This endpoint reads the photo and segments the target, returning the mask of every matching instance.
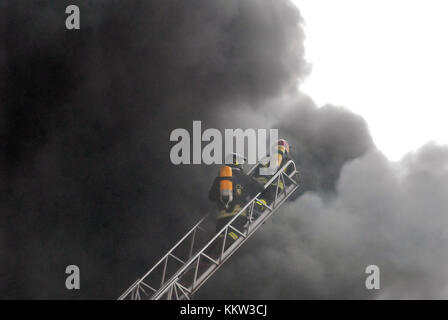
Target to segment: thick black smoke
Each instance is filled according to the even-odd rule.
[[[435,243],[445,244],[444,237],[429,237],[436,225],[443,226],[443,195],[446,190],[446,154],[443,148],[430,146],[399,164],[391,164],[376,152],[364,120],[341,107],[329,106],[317,108],[310,99],[297,92],[297,86],[310,70],[304,59],[302,20],[298,10],[285,0],[145,1],[83,1],[79,4],[81,11],[81,31],[65,30],[65,8],[71,1],[2,1],[0,61],[5,66],[0,79],[0,205],[1,295],[5,298],[115,298],[162,255],[197,219],[210,209],[206,194],[217,168],[203,165],[175,166],[170,163],[170,132],[176,128],[191,128],[192,120],[202,120],[204,127],[229,128],[275,127],[293,146],[292,154],[303,173],[305,194],[276,216],[200,292],[202,298],[258,298],[371,297],[363,289],[363,267],[368,262],[386,268],[386,276],[393,284],[383,297],[404,297],[406,286],[423,288],[415,296],[436,297],[442,294],[442,284],[435,285],[444,271],[431,273],[436,268],[423,258],[431,258]],[[76,263],[81,269],[81,290],[72,292],[65,290],[65,266]],[[427,210],[433,225],[416,213]],[[423,257],[414,252],[417,247],[427,253]],[[412,208],[411,219],[401,219]],[[444,262],[445,256],[439,255],[438,263]]]
[[[372,150],[365,155],[346,164],[337,183],[335,195],[329,198],[322,197],[313,192],[306,193],[267,223],[236,255],[232,263],[224,266],[216,276],[213,283],[208,284],[201,293],[209,297],[237,299],[248,297],[256,299],[308,299],[312,298],[325,299],[439,299],[448,297],[447,269],[448,257],[446,250],[448,239],[446,228],[448,221],[448,147],[428,143],[418,151],[410,154],[397,163],[390,162],[377,150]],[[381,290],[368,291],[365,286],[365,268],[372,263],[380,268]],[[245,286],[233,284],[244,281]]]
[[[271,0],[259,1],[168,1],[84,1],[79,4],[81,12],[81,31],[65,30],[66,1],[14,1],[2,2],[1,34],[2,40],[0,59],[5,62],[1,77],[1,192],[2,238],[1,289],[3,298],[114,298],[151,264],[207,209],[206,193],[216,169],[205,166],[175,166],[171,164],[169,134],[175,127],[190,128],[193,120],[202,120],[205,126],[221,125],[215,114],[223,109],[237,118],[242,104],[256,112],[258,104],[295,86],[308,69],[303,59],[303,36],[300,13],[286,1]],[[69,293],[64,287],[65,265],[78,264],[82,273],[82,291]]]

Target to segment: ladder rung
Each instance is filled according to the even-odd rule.
[[[195,234],[196,230],[207,231],[201,226],[206,217],[202,218],[168,253],[141,278],[139,279],[118,298],[121,300],[128,298],[135,299],[141,299],[140,290],[147,296],[147,292],[142,288],[145,287],[154,292],[152,299],[166,298],[189,299],[191,294],[197,291],[200,286],[235,252],[289,197],[289,196],[299,188],[298,172],[293,161],[289,160],[276,174],[272,176],[268,182],[264,185],[265,189],[277,181],[283,181],[284,189],[279,192],[277,184],[274,201],[269,205],[263,205],[267,209],[254,219],[250,220],[245,227],[244,234],[231,224],[244,212],[249,209],[253,214],[253,205],[262,193],[261,191],[245,205],[222,229],[217,232],[207,244],[193,254],[193,249],[195,242]],[[229,228],[238,233],[242,237],[235,241],[225,250],[221,254],[218,262],[205,253],[205,250],[210,248],[218,239],[221,234]],[[154,288],[148,284],[148,280],[159,266],[162,266],[162,281],[159,280],[159,287]],[[189,240],[190,252],[187,260],[185,261],[174,254],[175,249],[188,242]],[[179,282],[182,276],[195,265],[195,272],[193,282],[188,288]],[[183,265],[170,275],[165,274],[168,270],[172,270],[172,266],[168,269],[168,261],[170,256]],[[204,271],[198,274],[199,262],[202,255],[216,266],[211,265]],[[286,174],[286,170],[290,165],[294,169],[291,174]],[[286,187],[286,181],[291,181],[290,187]],[[253,172],[258,165],[250,170],[249,175]]]

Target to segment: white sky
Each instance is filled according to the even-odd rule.
[[[298,6],[305,20],[306,45],[306,57],[313,65],[313,72],[300,89],[307,93],[320,105],[327,103],[343,105],[366,118],[376,145],[392,160],[397,160],[408,151],[414,150],[430,140],[448,144],[448,0],[293,0]]]

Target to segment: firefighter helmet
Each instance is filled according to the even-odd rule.
[[[241,169],[241,170],[243,169],[243,165],[247,160],[243,155],[236,153],[232,153],[228,155],[226,159],[226,164],[232,167]]]
[[[288,154],[290,151],[290,147],[288,142],[284,139],[279,139],[275,145],[273,146],[273,150],[277,151],[277,150],[281,151],[286,154]]]

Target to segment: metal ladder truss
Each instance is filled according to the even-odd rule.
[[[159,300],[180,300],[189,299],[223,264],[299,187],[299,176],[295,163],[290,159],[264,186],[264,190],[275,187],[275,197],[271,203],[260,202],[264,191],[260,192],[247,203],[222,229],[211,237],[201,238],[206,232],[206,215],[175,245],[141,278],[136,280],[118,299],[123,300],[140,300],[144,299]],[[249,175],[253,174],[255,169],[259,167],[258,163],[249,171]],[[262,206],[263,210],[254,210],[255,204]],[[233,232],[234,238],[225,236]],[[283,183],[284,189],[279,188],[279,183]],[[288,170],[292,173],[287,174]]]

